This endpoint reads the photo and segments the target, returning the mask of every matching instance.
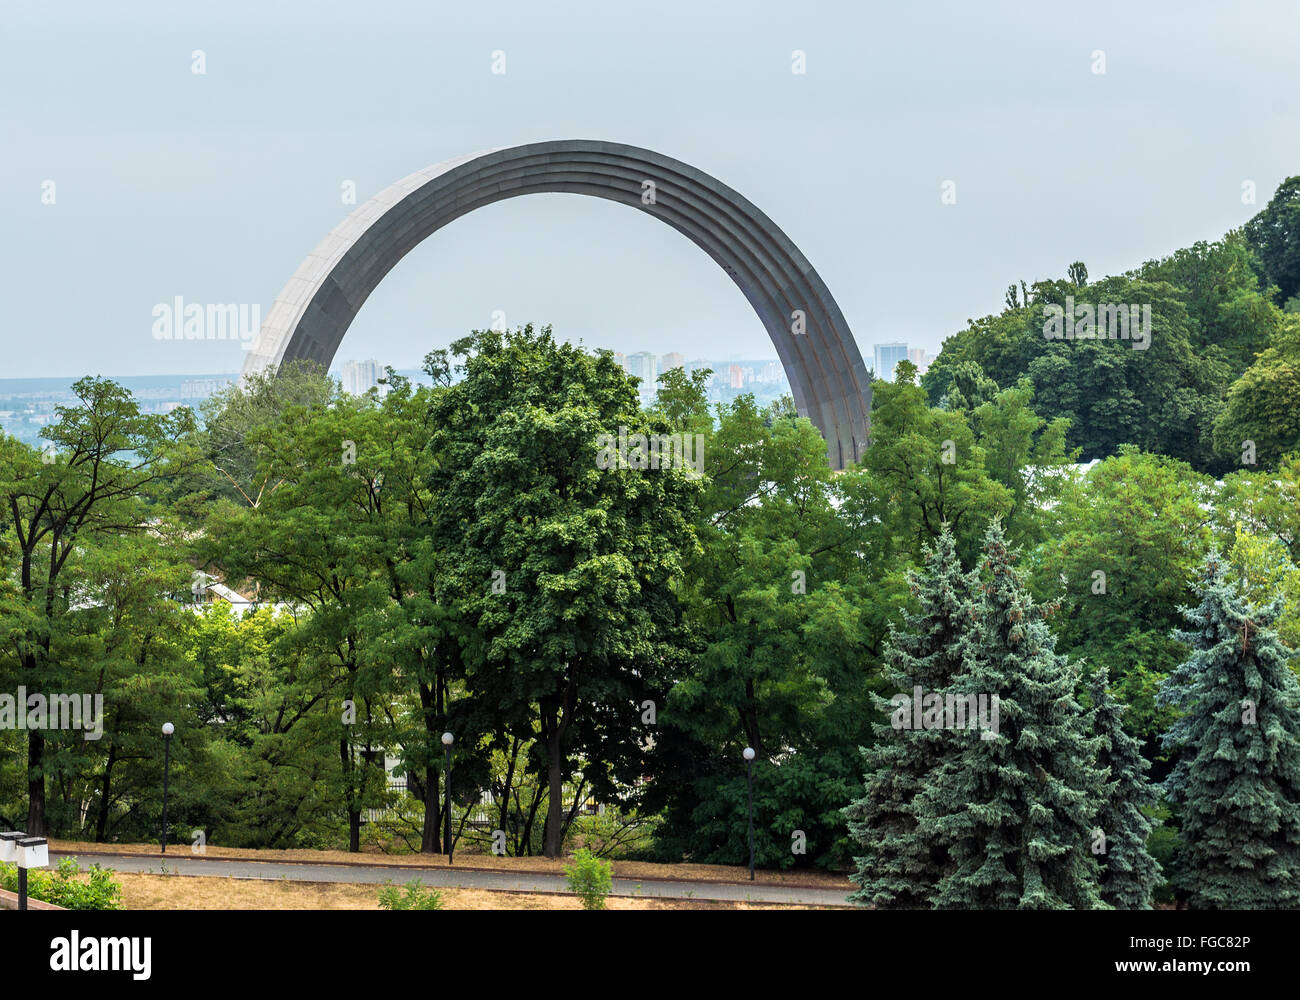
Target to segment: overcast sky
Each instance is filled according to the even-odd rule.
[[[259,303],[264,314],[305,255],[348,213],[341,185],[354,180],[359,203],[418,168],[479,149],[557,138],[607,139],[650,148],[697,166],[747,196],[793,239],[828,283],[869,362],[874,343],[902,339],[933,352],[969,318],[999,310],[1009,282],[1061,276],[1076,258],[1097,278],[1229,230],[1259,211],[1281,179],[1300,172],[1300,3],[1172,3],[750,3],[360,2],[75,3],[5,0],[0,8],[0,338],[0,377],[236,372],[244,355],[237,342],[158,342],[151,334],[156,303]],[[410,253],[369,298],[335,359],[374,357],[403,368],[504,311],[508,324],[551,322],[561,337],[621,350],[680,351],[690,357],[776,357],[763,328],[732,281],[686,238],[641,212],[598,199],[556,194],[514,199],[481,209],[447,226]],[[792,73],[792,51],[806,52],[806,75]],[[956,182],[956,204],[941,203],[943,181]],[[1255,182],[1258,204],[1242,204],[1244,182]],[[491,72],[495,50],[505,52],[505,74]],[[194,50],[203,50],[206,73],[192,73]]]

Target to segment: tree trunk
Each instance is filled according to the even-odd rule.
[[[510,737],[505,738],[509,746],[507,770],[500,797],[499,822],[499,829],[509,832],[509,808],[518,749],[518,741]]]
[[[115,761],[114,751],[110,748],[108,759],[105,766],[101,786],[101,797],[96,826],[96,843],[104,843],[106,834],[109,809],[109,800],[111,784],[111,774]]]
[[[349,852],[359,853],[360,811],[355,807],[356,795],[353,779],[353,773],[354,769],[349,740],[346,734],[340,741],[340,760],[345,784],[346,806],[349,828]]]
[[[440,854],[442,850],[440,840],[440,776],[436,767],[430,764],[425,767],[425,784],[424,819],[422,831],[421,853]]]
[[[543,792],[540,775],[536,775],[537,781],[533,790],[533,796],[528,809],[519,841],[516,846],[516,853],[529,856],[533,856],[532,839],[532,833],[535,823],[538,807],[541,801]],[[520,804],[516,796],[516,805],[518,808]]]
[[[430,760],[425,766],[425,811],[422,832],[421,853],[439,854],[443,852],[441,842],[441,807],[440,770]],[[444,672],[440,665],[434,668],[432,685],[422,683],[418,684],[418,692],[420,696],[425,733],[426,754],[434,752],[428,748],[437,748],[442,728],[438,723],[445,714],[446,697]]]
[[[544,698],[541,702],[541,729],[548,751],[548,811],[544,835],[544,855],[550,858],[560,858],[563,845],[564,819],[562,792],[563,759],[562,752],[563,737],[572,722],[576,691],[573,668],[566,662],[565,687],[559,697]]]
[[[548,809],[545,828],[544,855],[549,858],[560,858],[562,850],[563,816],[562,786],[561,734],[558,725],[547,740],[548,758]]]
[[[42,763],[44,740],[40,731],[32,730],[29,734],[28,769],[28,784],[29,808],[25,832],[30,836],[48,836],[48,828],[46,814],[45,780],[42,771]]]

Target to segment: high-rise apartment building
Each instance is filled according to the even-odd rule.
[[[656,381],[658,373],[655,354],[649,352],[640,352],[628,355],[626,369],[628,374],[641,379],[641,391],[654,391]]]
[[[672,369],[684,367],[685,357],[683,354],[676,352],[670,352],[663,355],[659,360],[659,373],[662,374]]]
[[[344,362],[342,369],[342,384],[344,391],[352,395],[362,395],[371,388],[377,386],[380,378],[385,374],[383,368],[377,360],[371,359],[363,361],[351,360]]]
[[[875,345],[875,373],[877,377],[887,381],[893,381],[895,369],[899,362],[908,359],[908,345],[904,342],[894,342]]]

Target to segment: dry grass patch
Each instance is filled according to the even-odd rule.
[[[379,885],[367,885],[193,876],[117,873],[123,887],[123,902],[129,910],[378,910]],[[545,910],[581,910],[581,900],[575,896],[460,888],[440,888],[444,909],[477,910],[512,909]],[[610,896],[606,908],[614,910],[729,909],[808,909],[813,907],[734,902],[660,899]]]

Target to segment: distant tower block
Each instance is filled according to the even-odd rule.
[[[244,362],[245,376],[290,360],[312,360],[328,368],[351,322],[378,283],[414,247],[443,226],[481,206],[530,193],[567,192],[614,200],[655,216],[687,236],[727,272],[751,304],[774,343],[799,413],[810,418],[827,440],[830,464],[838,470],[860,459],[867,445],[871,389],[866,367],[846,321],[822,279],[796,246],[771,220],[737,192],[690,165],[646,149],[602,141],[562,139],[493,150],[447,161],[410,175],[358,207],[308,256],[277,298]]]

